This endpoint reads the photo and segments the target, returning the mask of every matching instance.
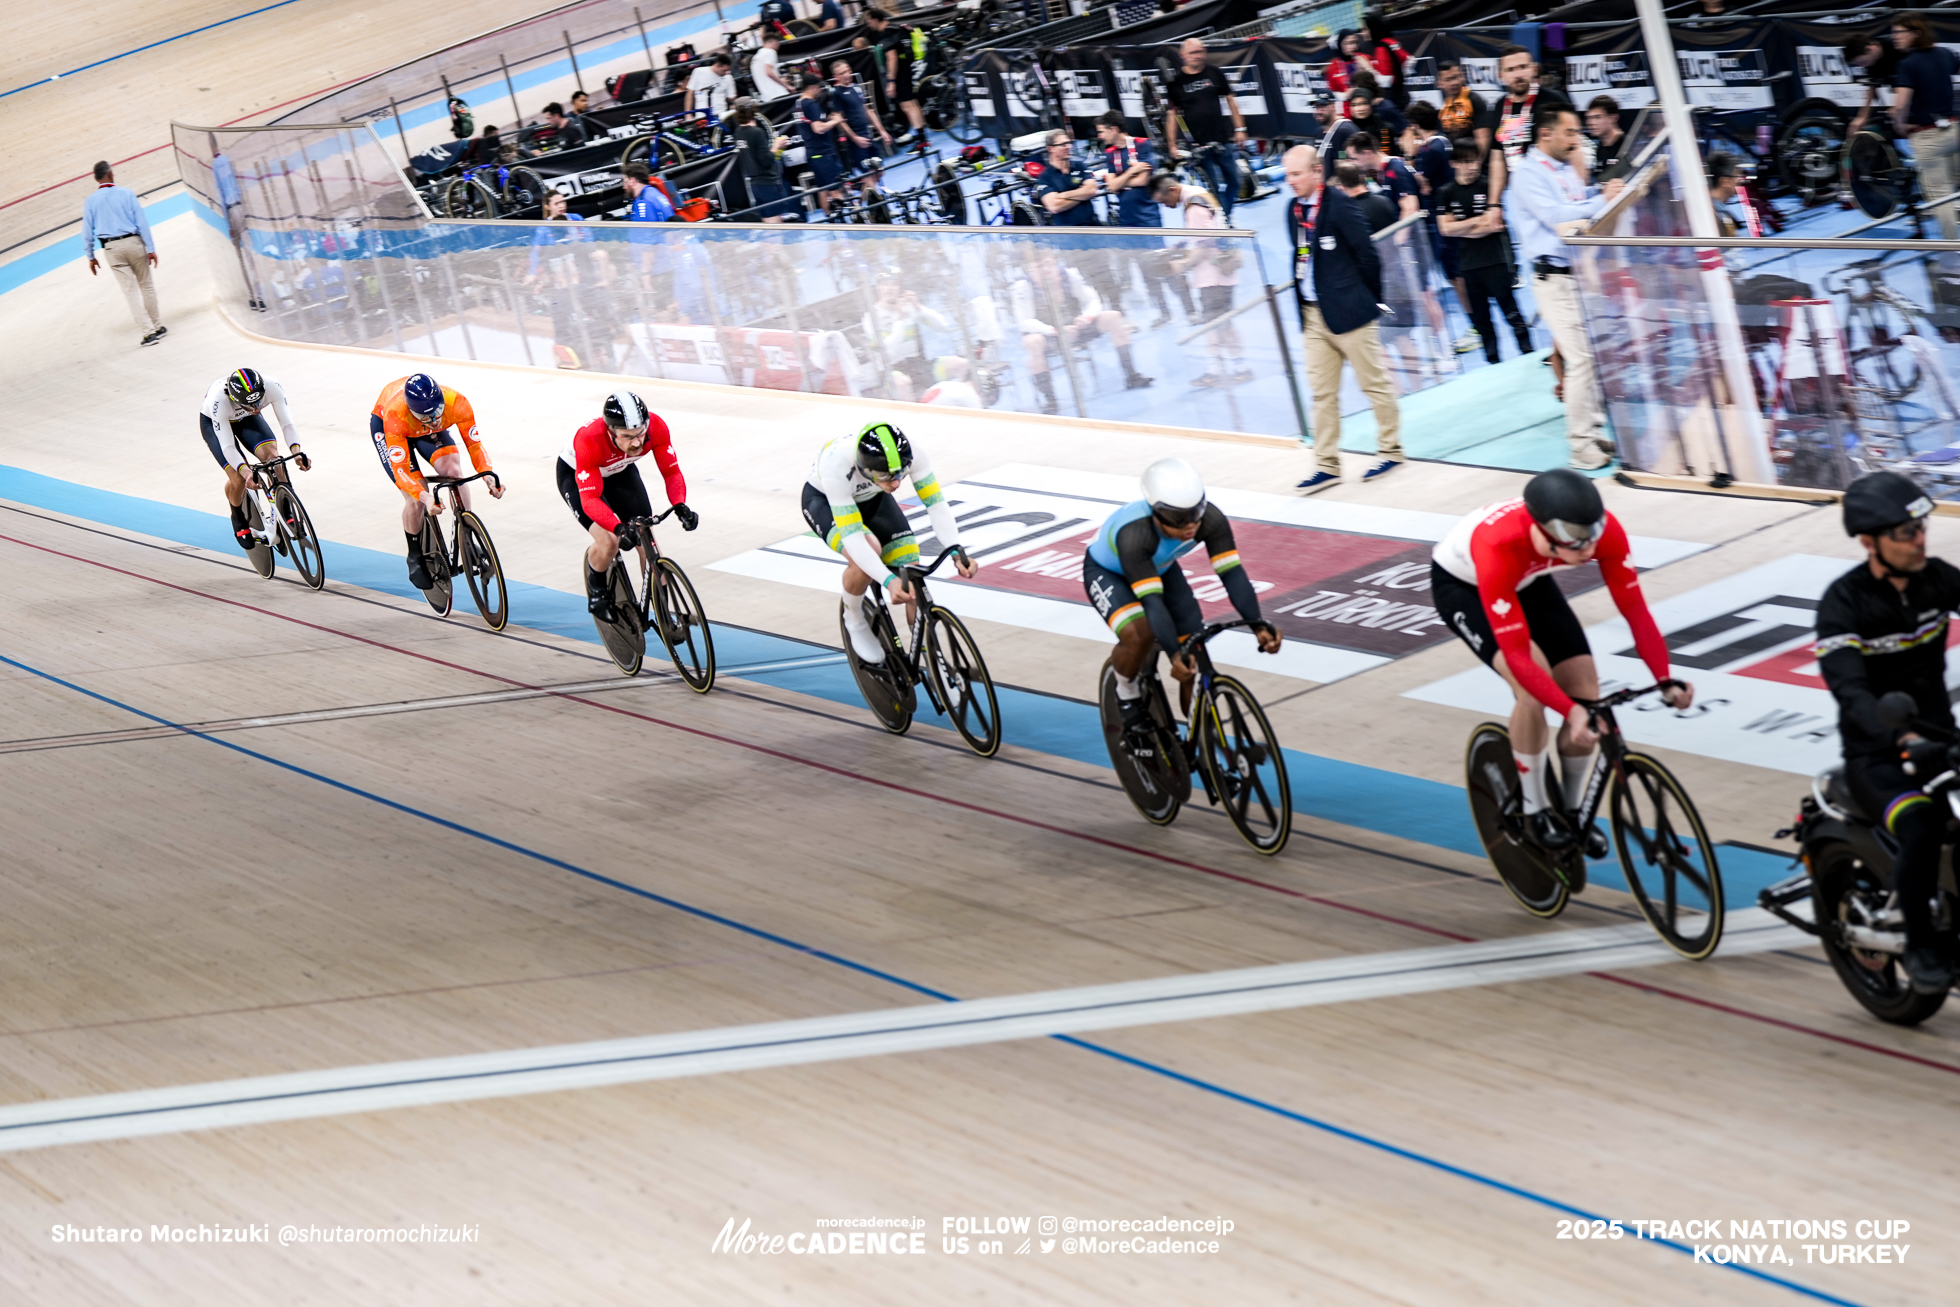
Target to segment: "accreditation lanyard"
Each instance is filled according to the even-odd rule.
[[[1318,214],[1323,190],[1318,188],[1311,199],[1304,200],[1297,197],[1292,201],[1294,219],[1299,237],[1296,249],[1296,277],[1301,297],[1306,300],[1315,300],[1311,269],[1311,259]]]
[[[1533,109],[1539,92],[1539,87],[1535,82],[1517,114],[1506,114],[1502,117],[1497,134],[1497,141],[1513,156],[1521,153],[1526,143]],[[1508,94],[1501,103],[1507,108],[1512,102]]]

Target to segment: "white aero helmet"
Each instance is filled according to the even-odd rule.
[[[1206,507],[1206,492],[1202,477],[1192,465],[1182,458],[1170,457],[1155,461],[1144,470],[1141,480],[1142,494],[1155,516],[1169,526],[1184,526],[1200,520]]]

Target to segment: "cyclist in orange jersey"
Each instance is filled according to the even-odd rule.
[[[458,478],[465,476],[458,440],[467,448],[476,472],[491,471],[490,458],[478,438],[476,419],[469,401],[456,390],[441,386],[426,374],[417,373],[395,380],[383,388],[371,413],[370,430],[383,467],[405,497],[402,516],[410,581],[420,590],[429,590],[433,583],[424,565],[418,541],[425,511],[441,512],[439,505],[418,467],[418,456],[440,476]],[[470,507],[467,486],[457,491],[463,508]],[[491,481],[490,492],[494,498],[502,498],[503,485]]]

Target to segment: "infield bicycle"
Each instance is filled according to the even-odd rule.
[[[326,579],[320,543],[303,503],[281,471],[283,465],[300,457],[297,453],[253,464],[246,482],[245,516],[254,536],[254,545],[245,552],[260,576],[269,580],[275,572],[277,555],[285,555],[306,585],[319,591]]]
[[[438,616],[447,616],[453,606],[453,579],[461,575],[482,618],[492,631],[502,631],[508,623],[508,593],[500,561],[486,527],[473,511],[461,505],[460,487],[476,480],[487,480],[501,488],[501,479],[491,470],[465,478],[429,477],[428,482],[437,503],[436,511],[425,511],[419,539],[424,565],[434,584],[422,594]],[[446,494],[456,511],[455,539],[447,540],[437,520]]]
[[[1666,943],[1684,958],[1701,961],[1714,953],[1721,939],[1726,909],[1715,847],[1686,791],[1661,761],[1628,748],[1613,713],[1613,708],[1680,683],[1665,681],[1640,689],[1626,688],[1593,700],[1578,700],[1599,735],[1599,755],[1576,813],[1565,810],[1556,784],[1549,786],[1551,802],[1580,833],[1589,830],[1602,805],[1609,809],[1613,844],[1628,885],[1644,917]],[[1582,839],[1559,851],[1545,848],[1532,835],[1507,727],[1488,721],[1473,729],[1466,754],[1467,796],[1483,847],[1502,881],[1526,911],[1540,918],[1556,917],[1588,882]]]
[[[997,694],[981,653],[964,624],[950,610],[932,602],[924,581],[950,558],[965,555],[957,545],[941,553],[931,567],[905,566],[899,572],[915,595],[909,650],[899,642],[897,627],[881,586],[873,585],[867,595],[865,618],[885,652],[882,662],[868,663],[859,658],[843,622],[844,614],[840,600],[840,629],[846,658],[868,706],[884,727],[893,734],[906,734],[917,708],[917,689],[922,685],[935,712],[948,718],[965,743],[982,758],[994,757],[1002,742]]]
[[[635,551],[640,561],[639,583],[636,588],[623,549],[616,553],[605,580],[615,616],[609,623],[596,614],[592,617],[610,657],[626,676],[636,676],[641,669],[646,651],[646,630],[655,630],[675,669],[692,689],[704,694],[715,684],[716,662],[711,629],[696,591],[679,564],[661,553],[651,529],[675,511],[673,507],[656,516],[630,519],[643,544]]]
[[[1285,759],[1270,724],[1252,692],[1235,678],[1216,672],[1207,649],[1209,641],[1227,630],[1256,625],[1243,620],[1209,624],[1180,643],[1180,652],[1192,658],[1197,672],[1186,692],[1186,723],[1181,731],[1157,671],[1158,651],[1153,649],[1137,678],[1143,692],[1149,748],[1137,750],[1126,735],[1113,660],[1106,660],[1101,671],[1099,702],[1106,745],[1122,786],[1141,816],[1155,825],[1169,825],[1192,796],[1192,771],[1198,772],[1210,804],[1222,807],[1241,837],[1261,854],[1277,855],[1289,839],[1292,809]]]

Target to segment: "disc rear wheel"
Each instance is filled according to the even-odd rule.
[[[689,686],[698,692],[705,693],[713,686],[717,669],[712,634],[698,596],[684,572],[672,559],[662,557],[657,560],[654,578],[654,613],[656,628],[672,664]]]
[[[1140,758],[1127,742],[1113,664],[1106,661],[1102,669],[1099,699],[1103,729],[1112,764],[1125,791],[1140,815],[1153,824],[1166,825],[1173,821],[1190,793],[1189,764],[1173,728],[1164,729],[1168,711],[1160,685],[1153,679],[1149,682],[1150,714],[1154,727],[1152,755]]]
[[[615,614],[615,621],[605,622],[595,613],[593,620],[609,655],[621,671],[629,677],[637,675],[643,663],[646,645],[640,609],[621,558],[616,557],[605,579]]]
[[[1507,729],[1495,723],[1485,723],[1474,729],[1466,755],[1466,789],[1473,817],[1489,860],[1506,886],[1528,913],[1548,919],[1561,913],[1571,897],[1567,885],[1554,872],[1545,855],[1526,840],[1523,830],[1522,797]]]
[[[910,680],[896,669],[900,656],[887,611],[867,601],[867,619],[885,651],[885,659],[879,663],[866,663],[859,658],[843,620],[844,616],[840,601],[840,632],[846,657],[868,706],[886,729],[894,734],[903,734],[908,730],[916,704],[916,694]]]
[[[425,512],[420,541],[424,565],[433,583],[422,595],[438,615],[447,616],[453,603],[453,585],[443,537],[439,525],[433,515]]]

